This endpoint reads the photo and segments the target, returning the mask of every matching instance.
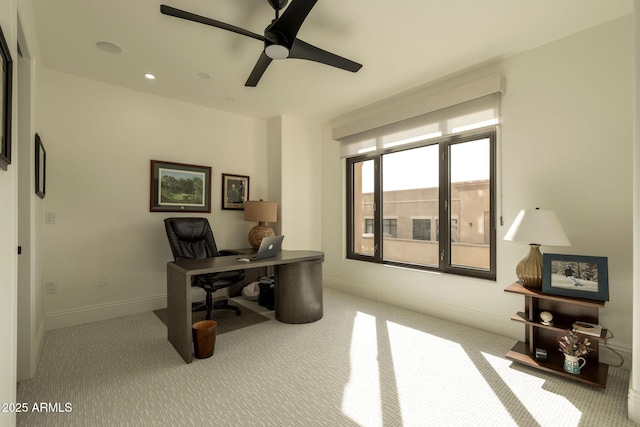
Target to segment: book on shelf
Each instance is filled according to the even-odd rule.
[[[574,331],[582,334],[594,336],[599,337],[602,332],[602,327],[601,325],[589,323],[589,322],[578,321],[572,324]]]

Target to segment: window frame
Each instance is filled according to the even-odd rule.
[[[451,274],[474,277],[496,281],[496,166],[497,126],[430,139],[407,147],[400,146],[352,157],[346,159],[346,182],[347,243],[346,257],[350,259],[422,270],[437,271]],[[435,232],[439,234],[438,245],[439,262],[437,267],[396,261],[385,260],[383,256],[383,196],[382,192],[383,158],[386,154],[438,144],[439,150],[439,217],[433,219],[439,227]],[[489,139],[490,154],[489,201],[490,222],[489,241],[490,260],[488,269],[481,269],[468,266],[452,265],[451,231],[450,233],[451,216],[448,211],[448,207],[452,206],[451,195],[451,148],[455,145],[482,139]],[[354,231],[362,224],[355,224],[354,211],[354,164],[369,161],[374,161],[374,218],[374,255],[359,253],[354,251]],[[447,218],[442,222],[440,218]]]

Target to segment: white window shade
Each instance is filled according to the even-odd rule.
[[[395,147],[402,146],[408,148],[419,145],[430,139],[500,124],[500,93],[504,91],[505,82],[503,76],[496,75],[417,101],[384,114],[379,114],[333,129],[333,138],[341,141],[341,157],[351,157],[375,151],[380,152]]]
[[[405,130],[380,136],[380,141],[383,149],[386,148],[391,148],[397,146],[410,144],[428,139],[434,138],[442,135],[439,123],[432,123],[410,128]]]

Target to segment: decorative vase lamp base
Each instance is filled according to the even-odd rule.
[[[275,236],[275,232],[271,227],[267,226],[263,223],[262,223],[252,228],[249,233],[248,237],[248,241],[250,245],[253,249],[258,250],[262,241],[264,237],[271,237]]]
[[[540,289],[542,286],[542,277],[543,259],[542,254],[539,249],[540,245],[534,244],[530,244],[530,251],[527,256],[518,263],[516,269],[516,275],[523,285],[530,288]]]

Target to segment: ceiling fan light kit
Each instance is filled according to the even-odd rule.
[[[165,5],[160,6],[161,13],[167,15],[198,23],[215,27],[259,40],[264,41],[264,49],[244,86],[255,87],[273,59],[279,60],[288,58],[309,60],[356,73],[363,65],[319,48],[305,42],[296,37],[299,30],[304,21],[318,0],[293,0],[287,9],[280,15],[280,10],[287,5],[288,0],[267,0],[275,12],[275,18],[266,28],[263,36],[238,27]]]
[[[278,60],[285,59],[289,56],[289,49],[284,46],[276,44],[272,44],[265,47],[265,52],[268,57],[272,59]]]

